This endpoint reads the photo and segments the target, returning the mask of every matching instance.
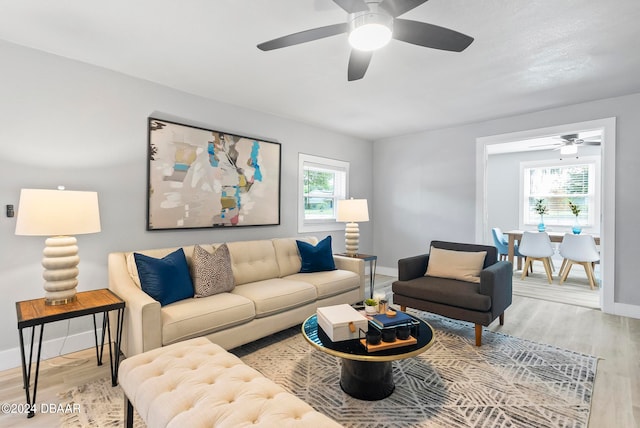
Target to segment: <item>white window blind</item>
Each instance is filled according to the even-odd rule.
[[[549,164],[545,165],[526,166],[522,168],[523,174],[523,222],[526,226],[540,223],[540,215],[536,210],[536,204],[538,200],[542,200],[542,204],[546,206],[548,211],[544,216],[544,225],[571,226],[575,221],[575,216],[570,208],[569,200],[580,209],[578,220],[582,226],[593,226],[596,210],[596,162],[587,162],[558,165]]]

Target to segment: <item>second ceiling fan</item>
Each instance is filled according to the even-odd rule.
[[[549,147],[554,149],[552,150],[558,150],[562,148],[582,145],[587,146],[587,145],[596,146],[601,145],[602,135],[598,132],[587,132],[583,133],[575,133],[557,136],[552,138],[560,141],[551,143],[532,146],[533,147]]]
[[[385,45],[391,38],[416,45],[431,48],[449,51],[461,52],[473,42],[473,38],[453,30],[427,23],[397,18],[401,15],[425,3],[428,0],[383,0],[379,1],[365,0],[332,0],[349,14],[346,22],[307,30],[277,38],[257,45],[260,50],[267,51],[287,47],[349,32],[349,41],[352,46],[348,68],[348,80],[352,81],[362,79],[367,71],[374,50]],[[372,33],[364,34],[367,30]],[[359,42],[366,43],[360,46]]]

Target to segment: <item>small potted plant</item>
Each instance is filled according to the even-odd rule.
[[[546,228],[544,224],[544,214],[548,213],[548,209],[546,205],[544,203],[544,199],[536,199],[536,203],[535,208],[536,212],[540,215],[540,222],[538,225],[538,231],[540,232],[544,232]]]
[[[369,315],[377,314],[378,310],[378,301],[372,298],[369,298],[364,301],[365,307],[365,313]]]
[[[575,222],[572,228],[572,232],[575,234],[580,234],[582,229],[580,225],[578,220],[578,216],[581,210],[579,207],[570,200],[568,201],[570,209],[575,217]]]

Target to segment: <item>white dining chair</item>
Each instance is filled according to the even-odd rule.
[[[562,265],[560,271],[560,285],[565,281],[573,264],[579,264],[583,266],[587,275],[591,289],[596,289],[596,283],[594,269],[594,265],[600,258],[593,236],[587,234],[583,235],[577,235],[566,233],[559,248],[559,252],[563,259]]]
[[[519,244],[519,248],[520,254],[526,257],[521,279],[523,281],[528,274],[528,271],[532,266],[533,261],[541,261],[544,266],[548,281],[551,285],[552,281],[552,271],[551,258],[554,253],[554,249],[551,243],[549,236],[546,232],[532,232],[524,231]]]

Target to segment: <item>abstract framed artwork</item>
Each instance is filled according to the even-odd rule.
[[[281,147],[279,143],[171,122],[150,117],[148,121],[148,185],[147,230],[185,229],[276,225],[280,225],[280,201]]]

